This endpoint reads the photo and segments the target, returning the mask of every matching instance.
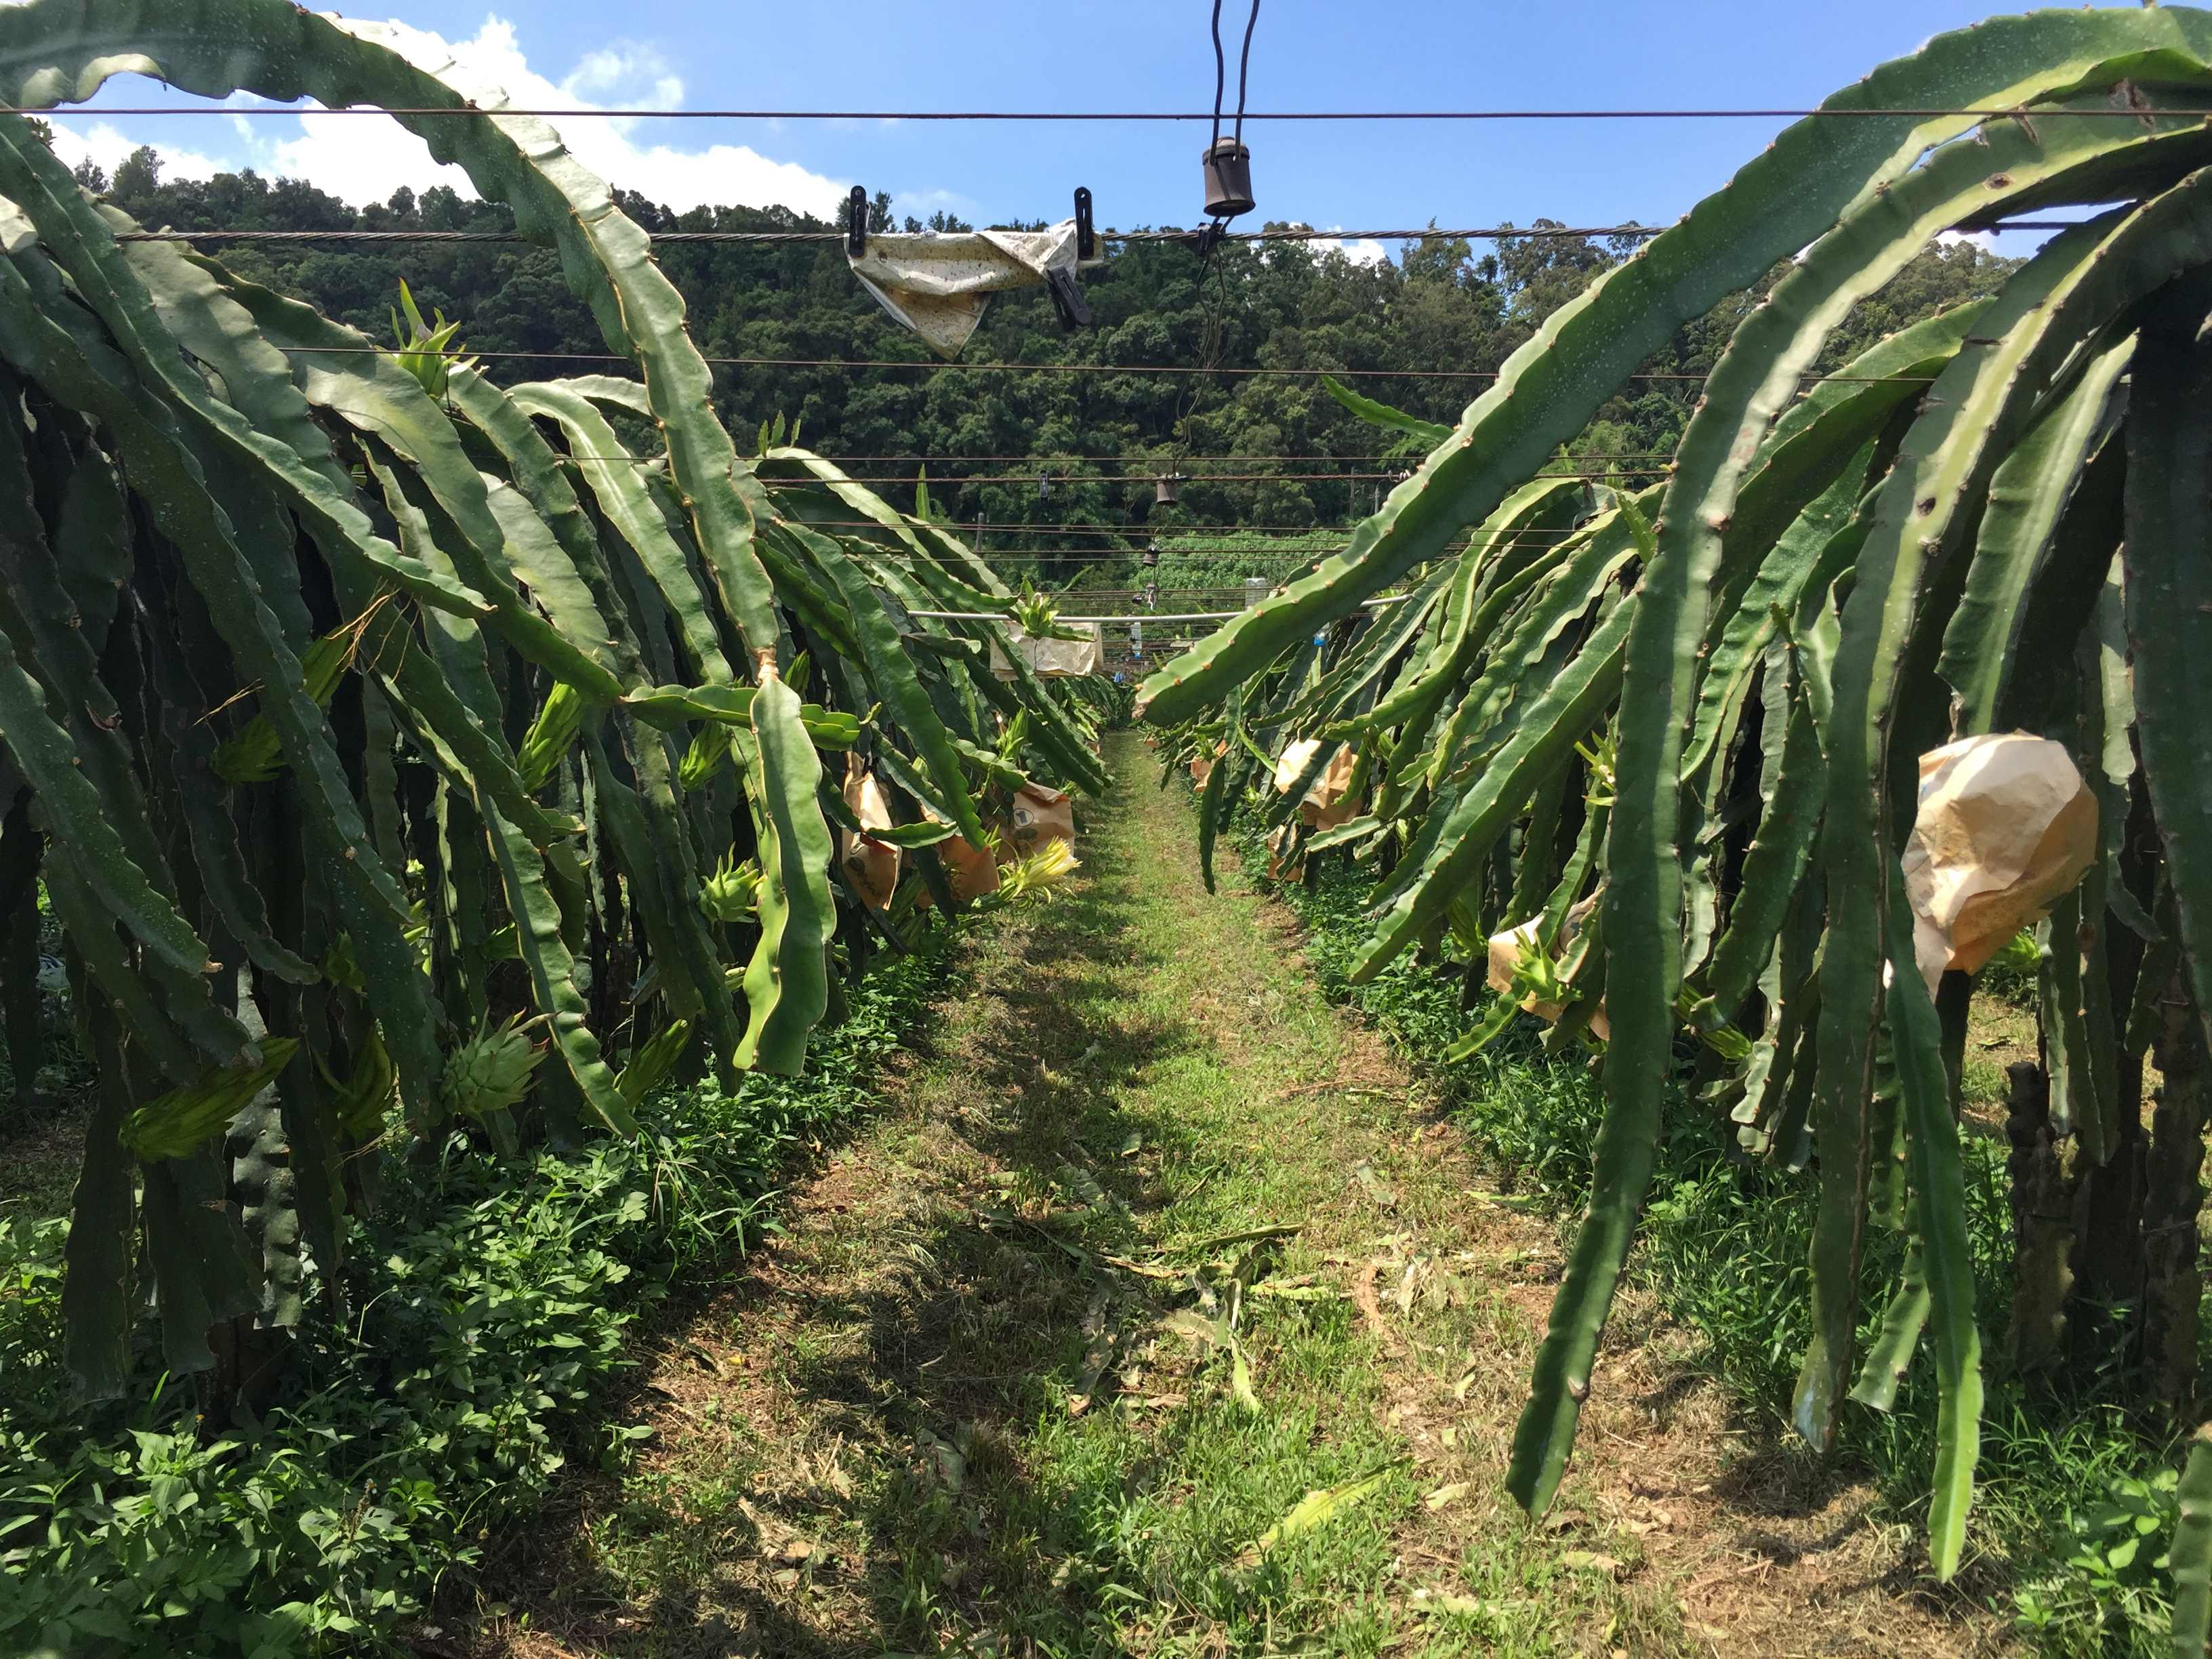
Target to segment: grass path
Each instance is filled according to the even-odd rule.
[[[1899,1540],[1860,1524],[1851,1493],[1778,1453],[1739,1444],[1714,1392],[1669,1358],[1665,1332],[1632,1309],[1601,1371],[1577,1465],[1548,1525],[1531,1527],[1498,1493],[1503,1453],[1560,1261],[1557,1229],[1496,1199],[1454,1129],[1377,1040],[1316,988],[1284,914],[1229,874],[1218,897],[1201,890],[1188,801],[1150,788],[1142,751],[1124,739],[1121,788],[1086,815],[1081,881],[1059,902],[976,934],[933,1047],[910,1059],[880,1118],[788,1200],[783,1235],[647,1356],[635,1419],[654,1432],[625,1474],[580,1480],[571,1509],[494,1564],[483,1650],[517,1655],[995,1655],[1942,1653],[1999,1650],[1988,1620],[1916,1598]]]

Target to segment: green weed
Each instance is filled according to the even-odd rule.
[[[388,1159],[391,1200],[354,1232],[341,1295],[317,1303],[295,1337],[286,1391],[267,1412],[210,1436],[195,1419],[190,1391],[163,1374],[149,1333],[131,1399],[87,1411],[71,1402],[61,1366],[58,1258],[64,1222],[0,1224],[0,1650],[40,1655],[240,1652],[257,1658],[389,1645],[449,1578],[471,1571],[489,1537],[534,1512],[571,1461],[622,1463],[638,1432],[607,1419],[600,1407],[629,1366],[624,1338],[642,1310],[757,1236],[774,1185],[795,1153],[848,1127],[873,1102],[872,1073],[918,1013],[943,963],[940,951],[886,962],[852,996],[848,1019],[816,1035],[805,1078],[747,1077],[732,1094],[705,1085],[647,1102],[640,1139],[534,1155],[526,1171],[458,1134],[424,1155]]]
[[[2124,1409],[2117,1376],[2048,1382],[2013,1376],[2002,1364],[2012,1249],[2002,1143],[1970,1135],[1965,1143],[1980,1325],[1997,1345],[1985,1360],[1988,1391],[1966,1583],[2051,1656],[2164,1654],[2171,1588],[2158,1562],[2172,1531],[2170,1479],[2140,1480],[2166,1460],[2170,1443],[2158,1429]],[[1778,1437],[1790,1435],[1789,1401],[1809,1333],[1805,1281],[1815,1200],[1813,1176],[1751,1163],[1737,1151],[1729,1126],[1677,1098],[1629,1273],[1700,1341],[1690,1363],[1723,1385],[1744,1414]],[[1480,990],[1463,1007],[1465,965],[1395,962],[1366,986],[1350,987],[1344,967],[1364,936],[1367,878],[1336,866],[1308,885],[1282,884],[1276,894],[1305,924],[1309,955],[1325,986],[1358,1007],[1448,1090],[1454,1113],[1510,1188],[1521,1187],[1565,1218],[1586,1198],[1602,1096],[1585,1059],[1543,1055],[1539,1022],[1528,1018],[1474,1060],[1444,1067],[1437,1059],[1489,1010],[1491,994]],[[1880,1519],[1920,1527],[1936,1437],[1933,1360],[1923,1345],[1891,1414],[1856,1408],[1846,1416],[1838,1467],[1863,1469],[1881,1497]],[[1902,1238],[1877,1229],[1869,1240],[1862,1304],[1869,1338],[1898,1277]],[[2137,1490],[2166,1493],[2162,1507],[2132,1510],[2130,1525],[2148,1524],[2140,1548],[2116,1565],[2094,1537],[2098,1522]],[[1970,1054],[1963,1079],[1968,1105],[2001,1106],[2004,1079],[1994,1061]],[[1248,862],[1265,864],[1255,836],[1245,846]]]

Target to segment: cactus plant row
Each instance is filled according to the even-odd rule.
[[[23,114],[0,114],[0,865],[6,870],[0,996],[18,1089],[37,1079],[42,893],[50,904],[84,1049],[100,1072],[67,1252],[67,1359],[89,1398],[125,1389],[137,1312],[150,1298],[169,1370],[198,1376],[219,1419],[227,1391],[209,1332],[228,1322],[290,1326],[307,1297],[337,1294],[349,1215],[374,1202],[379,1153],[465,1132],[502,1146],[633,1130],[643,1093],[690,1070],[798,1069],[845,975],[957,907],[927,844],[948,823],[973,842],[1030,780],[1099,788],[1093,709],[1027,675],[1002,684],[989,669],[1016,599],[956,542],[795,447],[742,451],[714,416],[708,372],[643,234],[545,125],[401,55],[382,27],[313,15],[280,0],[39,0],[0,14],[0,101],[21,111],[85,99],[124,70],[191,92],[456,112],[401,117],[561,258],[632,374],[495,385],[442,319],[390,349],[173,243],[118,239],[136,227],[84,192]],[[874,770],[916,848],[903,899],[879,914],[851,894],[831,848],[851,813],[824,781],[823,750]]]
[[[1557,1296],[1507,1474],[1514,1495],[1540,1513],[1559,1488],[1669,1114],[1729,1117],[1748,1156],[1811,1167],[1820,1193],[1796,1425],[1825,1447],[1845,1410],[1885,1407],[1923,1340],[1941,1403],[1929,1527],[1934,1570],[1957,1570],[1972,1498],[1984,1363],[2051,1364],[2075,1277],[2141,1310],[2130,1340],[2179,1352],[2178,1308],[2194,1309],[2201,1115],[2193,1054],[2212,996],[2212,802],[2203,722],[2212,627],[2203,566],[2212,445],[2212,13],[2166,7],[2035,12],[1940,36],[1829,99],[1672,228],[1551,317],[1346,545],[1149,679],[1139,696],[1174,763],[1219,756],[1201,801],[1207,846],[1243,799],[1264,801],[1284,860],[1341,855],[1374,872],[1373,923],[1359,976],[1410,951],[1477,960],[1489,934],[1533,921],[1547,994],[1572,997],[1553,1042],[1600,1047],[1607,1105],[1590,1200]],[[2041,931],[2048,1104],[2040,1179],[2092,1221],[2023,1253],[2018,1295],[2033,1340],[1978,1328],[1956,1115],[1968,980],[1923,983],[1899,858],[1915,816],[1918,757],[1953,739],[2020,729],[2064,744],[2101,809],[2091,871]],[[1660,485],[1632,497],[1541,478],[1542,465],[1675,329],[1784,261],[1786,271],[1735,329]],[[1903,330],[1832,375],[1810,373],[1837,325],[1936,237],[2052,208],[2081,211],[1988,299]],[[1289,741],[1315,737],[1356,753],[1361,811],[1325,831],[1297,821],[1297,793],[1252,787]],[[1860,1302],[1871,1228],[1909,1236],[1887,1317]],[[2144,1121],[2143,1061],[2155,1042],[2175,1056],[2156,1133]],[[2146,1386],[2187,1412],[2194,1365],[2148,1355]]]

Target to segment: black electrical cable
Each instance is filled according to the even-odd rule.
[[[1243,38],[1240,62],[1239,91],[1233,136],[1236,142],[1241,143],[1242,126],[1245,115],[1246,94],[1251,48],[1261,0],[1253,0]],[[1216,15],[1218,27],[1218,6],[1217,3]],[[1217,140],[1218,122],[1217,114],[1216,131]],[[1218,46],[1217,32],[1217,53]]]
[[[1225,64],[1219,30],[1222,0],[1213,0],[1212,13],[1212,42],[1217,66],[1217,80],[1212,118],[1212,143],[1218,145],[1225,83]]]

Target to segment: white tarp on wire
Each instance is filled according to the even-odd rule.
[[[1103,672],[1103,631],[1102,624],[1092,623],[1085,629],[1085,637],[1076,640],[1028,637],[1020,628],[1009,625],[1006,630],[1010,641],[1035,673],[1045,678],[1093,675]],[[1013,670],[994,643],[991,650],[993,672],[1001,678],[1011,678]]]
[[[992,294],[1044,284],[1048,270],[1077,270],[1077,222],[1072,218],[1046,230],[869,234],[864,254],[848,261],[864,286],[893,317],[915,331],[942,359],[956,358],[980,323]],[[1096,257],[1081,264],[1103,263]]]

